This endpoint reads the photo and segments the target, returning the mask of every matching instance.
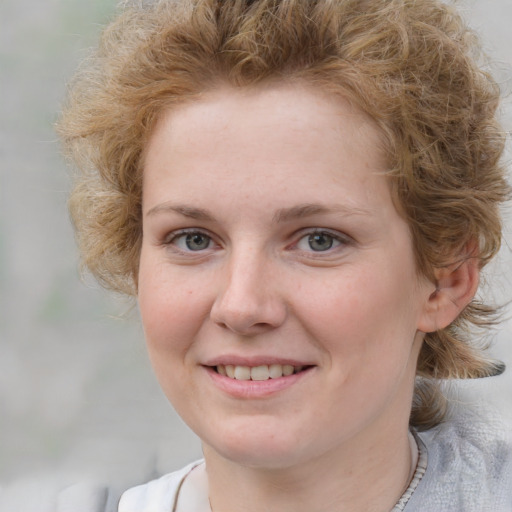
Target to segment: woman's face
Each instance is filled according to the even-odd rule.
[[[334,453],[397,428],[406,428],[410,408],[425,305],[435,286],[417,277],[409,228],[392,203],[378,130],[366,116],[342,100],[305,87],[283,85],[265,89],[239,90],[225,89],[205,94],[200,100],[173,110],[161,119],[148,145],[143,187],[143,235],[139,279],[139,303],[151,361],[163,390],[182,417],[213,452],[234,461],[254,466],[285,467]]]

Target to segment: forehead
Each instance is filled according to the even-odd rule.
[[[264,143],[268,147],[285,142],[295,144],[299,141],[309,147],[318,143],[318,135],[324,138],[325,144],[317,150],[327,149],[329,142],[335,142],[336,136],[345,137],[348,130],[357,137],[352,141],[355,151],[371,147],[375,153],[379,152],[384,165],[384,137],[377,125],[369,116],[342,95],[336,95],[299,81],[290,83],[275,83],[264,86],[242,88],[222,87],[202,94],[193,100],[176,105],[162,113],[146,148],[146,156],[157,151],[158,142],[165,138],[167,144],[172,141],[173,149],[183,151],[186,146],[205,154],[207,148],[203,144],[208,137],[208,142],[233,142],[233,150],[237,142],[243,142],[246,149]],[[268,136],[265,141],[261,136],[265,131]]]
[[[380,175],[379,188],[387,167],[381,133],[374,122],[365,114],[343,97],[326,94],[322,91],[303,84],[278,84],[270,86],[247,89],[223,88],[203,94],[200,98],[167,111],[159,121],[149,141],[144,165],[144,191],[145,203],[150,190],[153,203],[156,195],[160,201],[170,189],[194,187],[229,195],[228,183],[239,191],[245,185],[245,193],[253,196],[258,188],[268,194],[270,181],[272,193],[295,191],[297,201],[308,202],[307,197],[317,183],[325,187],[338,183],[332,190],[331,202],[337,199],[342,188],[347,201],[357,188],[360,195],[372,196],[373,176]]]

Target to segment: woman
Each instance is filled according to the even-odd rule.
[[[118,511],[371,511],[512,511],[512,476],[510,448],[468,428],[468,418],[453,418],[440,429],[446,406],[437,386],[439,379],[486,377],[504,370],[475,345],[470,330],[490,323],[494,309],[474,299],[481,270],[498,251],[501,234],[499,207],[509,193],[500,160],[505,140],[495,117],[499,96],[497,85],[472,59],[477,43],[453,9],[435,0],[343,0],[308,2],[301,0],[164,0],[131,5],[105,30],[99,51],[76,77],[59,127],[65,144],[80,169],[70,204],[85,264],[104,286],[137,297],[151,360],[161,386],[176,410],[202,440],[205,460],[124,493]]]

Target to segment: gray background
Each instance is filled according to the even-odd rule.
[[[0,380],[0,481],[9,482],[38,475],[92,475],[101,480],[135,482],[178,467],[200,454],[199,445],[164,399],[152,375],[146,357],[142,332],[135,309],[127,302],[103,292],[90,280],[80,283],[77,268],[77,255],[66,209],[69,180],[52,127],[65,91],[65,84],[104,24],[114,12],[114,0],[0,0]],[[483,35],[484,46],[494,60],[493,69],[508,96],[503,107],[504,126],[509,132],[512,125],[512,0],[459,1],[472,26]],[[510,371],[502,377],[464,384],[466,400],[492,401],[506,413],[512,412],[512,325],[509,320],[497,330],[493,353],[508,363]],[[487,281],[492,285],[492,294],[500,301],[512,299],[511,221],[507,219],[506,242],[497,263],[489,269]]]

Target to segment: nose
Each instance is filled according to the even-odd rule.
[[[253,336],[279,327],[285,320],[287,313],[286,303],[280,293],[276,271],[270,263],[253,256],[236,258],[229,262],[222,276],[220,290],[211,308],[210,317],[216,324],[235,333],[246,336]]]

